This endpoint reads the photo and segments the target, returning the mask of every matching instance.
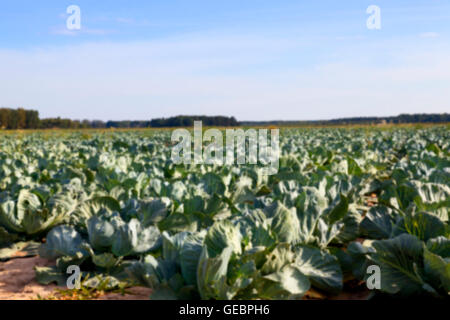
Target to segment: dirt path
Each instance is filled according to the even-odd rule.
[[[56,287],[55,285],[45,286],[39,285],[35,280],[35,274],[33,268],[35,266],[48,266],[52,263],[39,257],[32,257],[30,258],[17,258],[4,262],[0,262],[0,300],[25,300],[36,299],[38,295],[43,296],[49,295]]]
[[[49,266],[54,263],[36,256],[35,257],[17,258],[4,262],[0,262],[0,300],[28,300],[37,299],[38,295],[44,298],[53,294],[58,287],[55,285],[44,286],[37,283],[35,279],[35,272],[33,268],[36,266]],[[100,297],[99,300],[148,300],[151,292],[150,288],[134,287],[126,290],[129,294],[123,295],[116,293],[109,293]]]

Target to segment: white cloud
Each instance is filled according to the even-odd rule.
[[[53,28],[50,31],[51,34],[58,35],[68,36],[87,35],[99,35],[97,36],[105,35],[113,33],[113,31],[111,30],[99,29],[95,29],[84,27],[82,25],[81,29],[77,30],[70,30],[65,27],[61,27]]]
[[[351,116],[392,115],[407,112],[448,112],[448,90],[450,63],[449,47],[441,47],[441,51],[397,47],[381,46],[389,49],[395,63],[388,65],[371,64],[357,43],[351,54],[332,62],[325,59],[314,65],[297,65],[303,58],[304,52],[301,44],[292,39],[273,37],[208,35],[204,36],[189,36],[144,42],[112,43],[88,43],[80,45],[23,50],[0,50],[1,71],[0,76],[0,105],[14,107],[21,106],[38,108],[43,116],[58,116],[95,119],[143,119],[180,114],[215,114],[233,115],[242,120],[297,119],[321,119]],[[271,68],[271,62],[291,54],[288,63]]]
[[[116,19],[116,22],[126,24],[134,24],[137,22],[133,19],[120,17]]]
[[[336,37],[336,40],[343,41],[357,41],[366,39],[366,37],[361,35],[348,35],[346,36],[340,36]]]
[[[419,36],[421,38],[438,38],[439,36],[439,34],[435,32],[422,32],[424,33],[420,33]]]

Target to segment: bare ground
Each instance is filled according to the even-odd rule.
[[[43,298],[53,295],[58,287],[54,285],[43,286],[36,282],[35,277],[35,272],[33,268],[36,266],[49,266],[54,263],[36,256],[34,257],[20,258],[20,253],[18,257],[5,262],[0,262],[0,300],[29,300],[38,299],[38,295]],[[150,288],[134,287],[126,290],[127,294],[123,295],[118,293],[108,293],[97,299],[101,300],[148,300],[151,292]]]
[[[39,295],[43,297],[49,295],[56,287],[55,285],[45,286],[39,285],[35,280],[35,273],[33,267],[36,266],[47,266],[51,264],[50,262],[39,257],[33,257],[29,258],[17,258],[4,262],[0,262],[0,300],[27,300],[36,299]]]

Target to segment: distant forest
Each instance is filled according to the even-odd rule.
[[[59,128],[63,129],[104,128],[154,128],[177,127],[188,127],[193,126],[194,121],[198,120],[202,121],[203,126],[213,126],[224,127],[272,125],[285,126],[328,125],[369,124],[391,123],[393,124],[416,123],[450,123],[450,114],[404,114],[393,117],[363,117],[313,121],[250,121],[238,122],[234,117],[216,116],[179,116],[141,121],[114,121],[88,120],[76,120],[57,118],[50,118],[40,119],[38,111],[35,110],[0,108],[0,129],[48,129]]]
[[[48,118],[40,119],[38,111],[33,110],[0,108],[0,129],[48,129],[59,128],[63,129],[106,128],[144,128],[183,127],[189,127],[194,125],[194,121],[199,120],[205,126],[216,126],[223,127],[234,126],[239,126],[239,122],[234,117],[216,116],[181,116],[141,121],[112,121],[90,120],[76,120],[60,118]]]
[[[375,124],[405,124],[412,123],[410,124],[419,123],[450,123],[450,114],[444,113],[442,114],[402,114],[398,116],[384,117],[362,117],[344,118],[328,120],[297,121],[246,121],[240,122],[240,125],[245,126],[272,125],[289,126],[321,125],[342,125]]]

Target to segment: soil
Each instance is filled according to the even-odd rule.
[[[35,280],[35,273],[33,267],[36,266],[48,266],[52,264],[48,261],[39,257],[32,257],[28,258],[17,258],[4,262],[0,262],[0,300],[26,300],[37,299],[38,295],[44,297],[52,293],[56,287],[55,285],[43,286],[38,284]]]
[[[58,287],[54,285],[43,286],[36,282],[35,277],[35,272],[33,268],[36,266],[51,266],[54,262],[43,259],[37,256],[33,257],[21,257],[19,253],[15,258],[5,262],[0,262],[0,300],[34,300],[39,298],[37,297],[45,298],[53,295]],[[107,293],[98,298],[100,300],[148,300],[151,292],[150,288],[134,287],[126,290],[127,294],[123,295],[118,293]]]

